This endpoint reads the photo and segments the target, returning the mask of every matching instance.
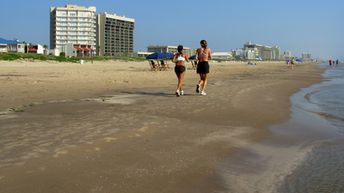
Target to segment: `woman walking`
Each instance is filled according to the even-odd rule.
[[[200,79],[196,87],[196,92],[199,93],[204,96],[207,95],[205,91],[208,81],[209,65],[208,60],[212,59],[211,58],[211,49],[209,48],[207,48],[207,41],[205,40],[201,40],[200,42],[201,48],[198,48],[196,52],[196,61],[198,61],[197,70],[198,75],[199,73]]]
[[[181,45],[179,45],[177,49],[178,52],[174,55],[173,60],[173,61],[176,65],[175,66],[175,72],[178,79],[177,89],[175,94],[178,97],[185,94],[182,88],[183,84],[186,67],[185,66],[185,61],[189,62],[188,57],[188,55],[183,53],[183,46]]]

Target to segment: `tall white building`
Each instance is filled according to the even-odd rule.
[[[89,55],[96,47],[96,7],[85,7],[74,5],[67,5],[64,7],[50,7],[50,46],[52,50],[56,48],[63,52],[67,45],[72,45],[75,49],[75,55],[83,55],[81,56]]]

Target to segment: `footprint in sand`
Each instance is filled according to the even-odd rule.
[[[61,149],[63,150],[57,150],[54,156],[53,154],[53,157],[56,158],[60,156],[61,155],[67,154],[69,152],[66,150]]]
[[[109,137],[105,137],[104,140],[109,143],[110,142],[118,140],[116,139],[118,138]]]
[[[149,127],[145,126],[137,130],[143,133],[147,131],[149,129],[147,128]]]

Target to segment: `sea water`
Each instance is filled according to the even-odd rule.
[[[299,92],[292,97],[292,116],[291,121],[296,119],[296,126],[299,122],[298,119],[302,119],[303,122],[301,127],[296,127],[298,130],[294,136],[295,138],[300,134],[306,136],[301,138],[313,145],[305,157],[290,174],[286,175],[277,192],[283,192],[304,193],[308,192],[315,193],[344,193],[344,65],[334,66],[330,66],[323,64],[320,66],[327,69],[324,75],[326,80],[319,84],[314,85]],[[305,120],[305,116],[311,118]]]
[[[323,64],[320,66],[325,68],[324,81],[302,89],[291,97],[291,116],[289,120],[283,123],[277,124],[270,127],[271,136],[258,143],[242,148],[238,151],[230,155],[219,167],[219,172],[222,177],[226,190],[221,192],[233,192],[280,193],[344,193],[344,65],[333,67]]]

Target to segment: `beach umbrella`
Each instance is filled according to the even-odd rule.
[[[300,62],[301,62],[302,64],[303,60],[302,58],[299,58],[295,59],[295,61]]]
[[[171,59],[173,58],[174,54],[172,53],[166,52],[168,53],[156,52],[152,54],[147,56],[146,59],[155,60]]]

